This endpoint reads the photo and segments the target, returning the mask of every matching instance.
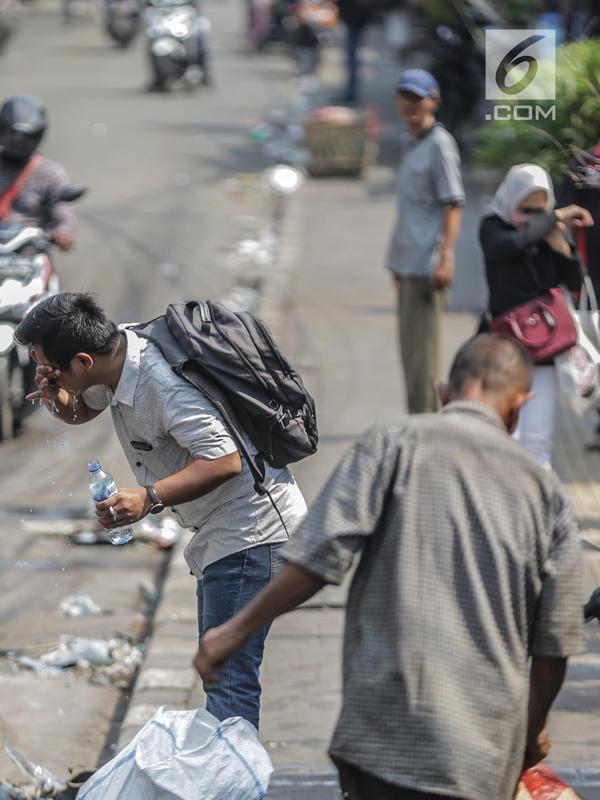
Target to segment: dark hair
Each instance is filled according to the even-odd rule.
[[[451,392],[459,395],[469,381],[478,381],[485,392],[503,394],[511,390],[522,389],[528,392],[531,386],[533,363],[531,357],[527,351],[516,341],[507,337],[493,334],[481,334],[469,340],[460,348],[455,357],[450,372],[449,381]]]
[[[50,297],[33,307],[18,326],[15,333],[15,341],[27,347],[38,345],[42,347],[46,356],[63,371],[68,371],[71,361],[78,352],[101,356],[110,355],[113,351],[119,335],[118,329],[114,322],[110,321],[90,293],[60,293]]]

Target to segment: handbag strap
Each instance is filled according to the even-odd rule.
[[[0,221],[4,220],[10,212],[16,198],[31,175],[40,164],[42,160],[42,156],[38,153],[31,158],[15,180],[3,194],[0,198]]]
[[[596,293],[589,273],[585,269],[582,270],[583,278],[582,290],[580,295],[579,308],[580,311],[587,311],[588,309],[594,312],[598,311],[598,305]]]
[[[584,228],[577,228],[575,235],[576,246],[582,264],[586,271],[589,263],[586,233]]]

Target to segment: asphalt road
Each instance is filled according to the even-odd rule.
[[[236,277],[224,256],[237,231],[224,183],[232,174],[259,169],[263,162],[245,136],[248,129],[285,86],[291,67],[281,56],[253,62],[237,52],[243,5],[232,0],[209,0],[205,6],[212,21],[216,88],[156,94],[145,91],[149,78],[142,38],[129,51],[116,50],[104,36],[98,9],[65,26],[57,4],[36,0],[27,5],[21,29],[0,61],[0,98],[17,93],[34,93],[47,103],[51,125],[42,150],[65,166],[72,180],[90,187],[89,195],[78,205],[79,226],[76,251],[58,259],[63,290],[92,290],[116,321],[148,320],[163,311],[167,303],[176,299],[225,296]],[[28,648],[30,654],[40,653],[63,633],[104,636],[116,631],[138,633],[144,605],[137,590],[141,579],[157,580],[166,556],[142,544],[124,548],[71,546],[62,534],[39,534],[31,523],[41,514],[87,502],[86,462],[98,456],[122,486],[132,481],[106,414],[81,429],[63,426],[40,409],[31,416],[20,439],[0,446],[0,650]],[[0,746],[10,743],[62,775],[68,766],[94,765],[118,710],[121,693],[112,687],[93,686],[74,676],[47,679],[31,673],[10,673],[0,661]],[[114,615],[79,621],[66,620],[55,611],[61,598],[74,591],[88,592],[98,604],[114,611]],[[18,776],[0,751],[0,779]],[[194,602],[191,578],[190,603]]]

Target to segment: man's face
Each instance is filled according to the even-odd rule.
[[[428,121],[438,108],[439,102],[437,98],[429,97],[423,98],[409,91],[403,91],[396,95],[396,102],[400,115],[410,129],[416,131],[422,128]]]
[[[60,387],[71,393],[79,393],[90,387],[89,371],[84,362],[78,355],[73,358],[67,370],[61,370],[57,364],[47,357],[43,349],[40,345],[34,345],[31,350],[31,357],[34,362],[39,365],[48,366],[55,370],[59,370],[60,374],[55,381]]]

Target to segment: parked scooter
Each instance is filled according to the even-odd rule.
[[[174,83],[186,77],[192,84],[200,82],[204,85],[211,85],[212,81],[210,66],[208,41],[210,30],[210,22],[193,0],[153,0],[144,13],[144,20],[148,45],[148,51],[153,77],[151,88],[158,90],[168,89]],[[200,80],[193,81],[192,76],[193,72],[200,73]]]
[[[5,441],[14,437],[20,428],[30,407],[25,400],[26,395],[35,389],[34,378],[35,371],[27,349],[15,343],[13,336],[15,329],[30,309],[38,302],[59,291],[59,280],[50,255],[51,241],[43,229],[0,222],[0,440]],[[61,193],[59,200],[63,202],[72,202],[82,196],[86,190],[82,187],[68,186]]]
[[[105,9],[105,29],[116,45],[123,48],[127,47],[133,40],[139,31],[141,14],[139,0],[106,0]]]

